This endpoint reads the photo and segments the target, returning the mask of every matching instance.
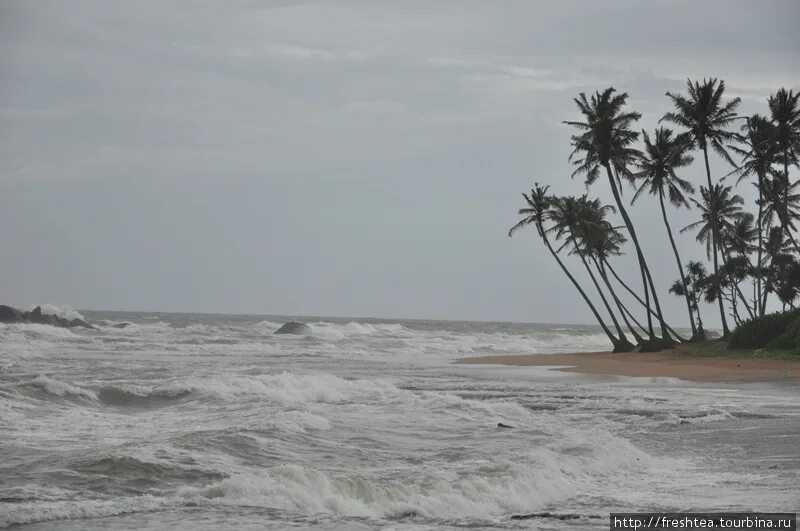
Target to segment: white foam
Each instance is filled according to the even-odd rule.
[[[9,527],[19,525],[60,520],[121,515],[129,513],[156,510],[169,504],[169,500],[146,495],[141,496],[108,500],[55,501],[15,502],[0,504],[0,528]]]
[[[41,308],[42,314],[49,315],[54,315],[64,319],[70,320],[77,319],[85,320],[84,316],[70,306],[66,305],[57,305],[50,303],[45,303],[40,305],[30,305],[27,311],[32,311],[37,306]]]
[[[48,393],[62,397],[72,395],[96,400],[97,396],[95,392],[64,382],[50,378],[44,375],[38,375],[30,384],[40,388]]]

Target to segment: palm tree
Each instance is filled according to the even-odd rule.
[[[519,209],[518,214],[524,217],[508,231],[509,238],[519,229],[529,225],[534,225],[539,236],[564,273],[579,292],[590,309],[601,327],[608,337],[616,351],[618,346],[623,346],[619,339],[615,337],[602,319],[599,313],[583,289],[564,264],[560,257],[550,243],[544,223],[549,219],[551,206],[553,199],[547,195],[548,186],[541,187],[537,182],[529,195],[522,193],[528,207]]]
[[[725,315],[722,292],[722,278],[719,273],[720,268],[718,258],[719,247],[721,243],[718,236],[718,227],[732,224],[732,220],[741,213],[741,206],[744,202],[740,196],[731,194],[732,186],[715,185],[710,189],[701,186],[701,202],[691,198],[692,203],[701,211],[701,219],[684,227],[681,232],[698,229],[696,240],[705,244],[707,256],[713,256],[714,274],[717,292],[715,297],[718,302],[719,306],[723,329],[723,338],[730,334]]]
[[[721,226],[719,231],[721,255],[725,264],[725,274],[729,278],[731,287],[736,293],[732,294],[735,313],[736,295],[737,294],[741,299],[751,319],[756,317],[757,312],[753,310],[738,285],[749,276],[754,273],[755,269],[750,262],[749,256],[754,249],[753,243],[756,239],[756,230],[754,226],[754,215],[748,212],[742,212],[734,217],[730,223]]]
[[[633,179],[642,181],[633,198],[632,205],[645,190],[658,197],[663,219],[676,260],[679,273],[683,282],[685,282],[683,267],[666,212],[664,197],[667,195],[671,204],[677,208],[683,206],[690,208],[685,195],[694,193],[694,187],[687,181],[676,175],[676,169],[689,166],[694,159],[687,154],[689,146],[685,138],[675,137],[670,129],[661,127],[656,129],[652,141],[646,132],[642,131],[644,146],[643,153],[637,163],[638,171],[632,175]],[[688,289],[684,284],[684,290],[692,332],[692,340],[705,339],[698,335]]]
[[[735,165],[726,149],[726,145],[737,138],[736,134],[727,130],[737,117],[735,112],[740,102],[740,98],[734,98],[724,104],[722,100],[725,88],[724,81],[712,78],[701,82],[687,80],[688,97],[678,94],[666,93],[677,110],[666,114],[662,119],[686,128],[690,138],[703,151],[708,186],[707,190],[712,190],[713,186],[708,157],[708,147],[712,149],[735,167]],[[712,224],[709,235],[716,256],[718,229],[715,222],[717,216],[712,214],[710,218]],[[723,337],[727,337],[730,332],[725,318],[720,291],[718,297],[723,328]],[[719,276],[718,266],[715,259],[715,276]],[[722,288],[718,283],[718,289]]]
[[[584,240],[584,247],[589,257],[603,280],[605,285],[612,296],[623,320],[638,344],[643,344],[644,340],[630,323],[629,318],[642,330],[646,333],[645,329],[622,302],[611,285],[605,265],[612,256],[618,256],[622,254],[621,249],[626,240],[623,234],[608,222],[602,231],[594,231],[594,237],[590,240]]]
[[[762,214],[769,224],[773,217],[777,217],[787,237],[799,254],[800,246],[794,237],[792,232],[795,228],[795,222],[800,220],[800,181],[790,184],[783,172],[773,172],[772,178],[764,181],[763,186],[763,205]]]
[[[782,88],[768,98],[768,105],[775,128],[776,141],[778,150],[783,167],[785,180],[789,183],[789,166],[798,164],[798,155],[800,155],[800,93],[795,94]]]
[[[574,100],[586,121],[567,121],[563,123],[577,128],[579,132],[571,137],[573,149],[569,159],[577,166],[572,175],[585,175],[586,185],[592,185],[600,176],[601,168],[604,169],[617,206],[636,249],[646,300],[649,300],[651,291],[664,342],[670,341],[656,291],[633,224],[622,201],[619,188],[621,184],[620,175],[627,176],[629,172],[628,168],[635,162],[639,155],[638,151],[632,147],[639,134],[631,129],[632,124],[640,118],[639,112],[623,112],[628,96],[626,93],[616,94],[615,88],[608,88],[601,93],[596,91],[589,101],[583,92]],[[650,340],[653,344],[651,348],[656,348],[656,339],[652,324],[652,320],[648,311],[648,331]]]
[[[701,337],[705,337],[699,306],[700,296],[703,292],[708,284],[708,280],[704,265],[700,262],[694,261],[689,261],[686,266],[686,275],[681,275],[681,279],[675,281],[668,291],[678,296],[688,297],[691,302],[693,310],[697,315],[697,321],[698,333]]]
[[[617,331],[620,343],[616,348],[620,350],[633,350],[633,345],[627,339],[593,272],[586,259],[588,253],[587,249],[599,236],[609,224],[604,218],[607,211],[613,207],[607,206],[602,206],[598,200],[589,200],[586,194],[579,198],[567,196],[555,198],[551,204],[550,215],[553,225],[548,231],[555,232],[557,239],[564,237],[566,242],[557,251],[571,245],[571,253],[578,256],[586,269]]]
[[[783,275],[782,272],[788,269],[794,261],[792,254],[792,246],[785,234],[785,232],[781,227],[777,226],[771,228],[767,235],[764,246],[764,250],[766,258],[765,271],[765,283],[763,297],[761,301],[761,314],[765,312],[768,296],[772,292],[777,292],[780,285],[780,279]]]
[[[757,203],[758,208],[757,223],[757,265],[754,273],[756,277],[756,300],[760,301],[763,297],[763,277],[761,269],[763,265],[763,243],[765,227],[763,223],[764,186],[777,155],[776,127],[766,118],[757,114],[748,118],[745,124],[741,128],[743,133],[742,140],[745,145],[744,149],[734,147],[730,148],[743,157],[739,167],[730,173],[738,175],[737,185],[745,178],[755,175],[757,178],[756,185],[759,195]],[[758,314],[764,316],[760,303],[758,309]],[[770,225],[766,225],[767,231]]]

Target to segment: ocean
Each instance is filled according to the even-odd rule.
[[[699,510],[797,511],[800,507],[800,391],[796,385],[767,382],[698,384],[671,379],[584,375],[535,367],[468,366],[451,364],[458,357],[493,354],[553,353],[607,349],[607,339],[594,326],[272,316],[99,312],[82,312],[98,329],[65,329],[36,324],[0,325],[0,527],[30,530],[162,529],[181,530],[254,529],[368,530],[471,529],[606,529],[610,511]],[[311,336],[272,335],[290,317],[311,324]]]

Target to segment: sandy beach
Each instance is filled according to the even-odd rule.
[[[708,342],[703,350],[709,354],[698,354],[695,347],[679,346],[673,349],[656,353],[636,353],[587,352],[546,355],[511,355],[468,357],[457,360],[456,364],[487,364],[517,366],[550,366],[558,370],[592,374],[604,374],[637,377],[670,377],[699,382],[712,381],[771,380],[775,379],[800,381],[800,361],[760,357],[755,353],[750,357],[725,355],[721,345],[717,349],[719,354],[714,354],[714,348],[708,348]]]

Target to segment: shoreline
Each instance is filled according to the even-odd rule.
[[[751,352],[724,351],[724,345],[706,342],[692,345],[679,345],[672,349],[654,353],[639,353],[585,352],[554,354],[498,355],[490,356],[466,357],[455,360],[454,364],[469,365],[489,365],[550,367],[554,370],[589,374],[614,375],[632,377],[666,377],[698,382],[750,381],[781,380],[800,381],[800,359],[782,359],[766,356],[762,357]]]

